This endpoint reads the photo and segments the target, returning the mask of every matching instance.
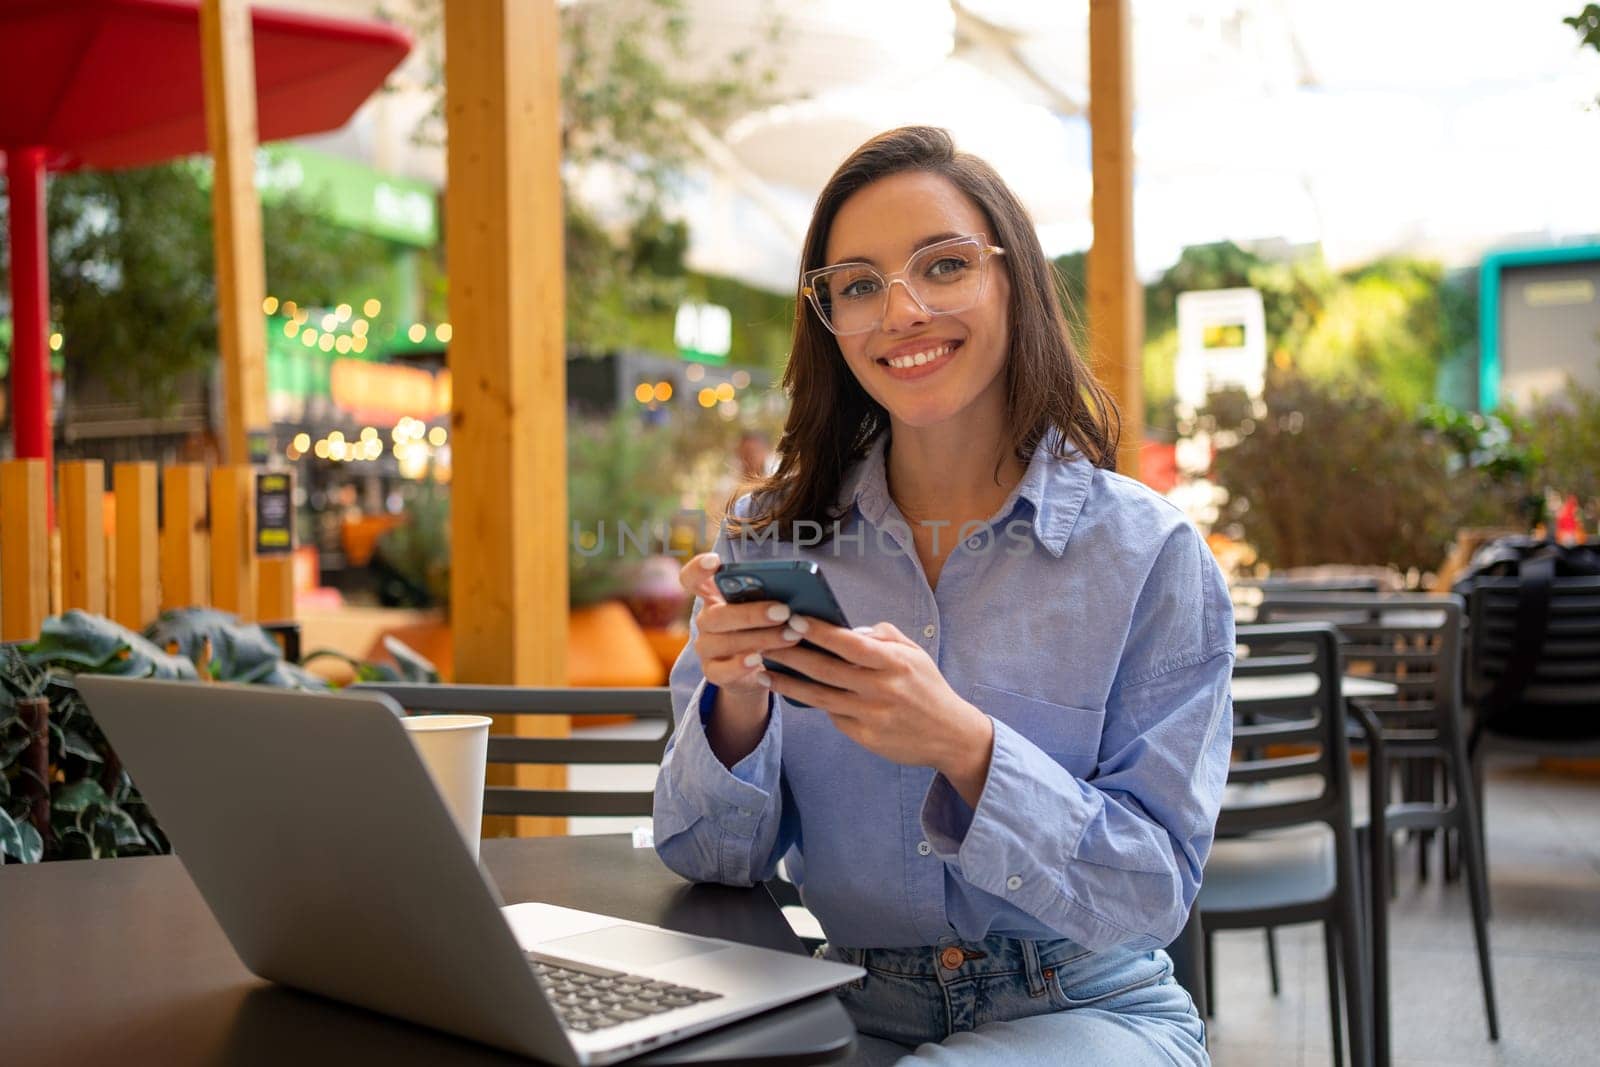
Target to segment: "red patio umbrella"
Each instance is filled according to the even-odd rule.
[[[205,151],[207,145],[197,0],[0,0],[0,151],[5,154],[10,199],[13,329],[11,374],[13,436],[18,458],[50,458],[46,347],[48,284],[44,189],[45,169],[127,167]],[[252,11],[259,137],[264,142],[341,127],[411,50],[410,37],[391,25],[258,8]]]

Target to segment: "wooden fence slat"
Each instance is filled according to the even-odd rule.
[[[176,464],[163,470],[163,520],[160,538],[161,558],[161,609],[165,610],[208,605],[211,601],[211,585],[208,572],[210,537],[207,504],[206,468],[199,464]]]
[[[236,614],[241,620],[254,621],[257,617],[254,498],[254,469],[246,464],[214,467],[211,474],[212,603],[218,608]]]
[[[155,620],[159,610],[157,487],[157,464],[148,462],[116,463],[113,469],[116,516],[116,575],[112,598],[112,619],[129,629],[140,630]]]
[[[0,640],[33,640],[36,636],[49,610],[49,545],[45,461],[39,458],[0,462]]]
[[[104,616],[107,608],[106,558],[104,548],[104,464],[101,460],[66,461],[59,465],[60,484],[59,503],[60,536],[61,610],[79,609]]]
[[[258,558],[258,613],[262,622],[292,622],[295,616],[293,566],[292,555],[279,556],[263,556]]]

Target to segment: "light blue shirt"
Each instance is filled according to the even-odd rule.
[[[691,642],[670,674],[677,723],[656,784],[654,818],[656,848],[667,865],[691,880],[746,885],[771,878],[781,857],[831,942],[854,948],[932,945],[953,937],[1068,938],[1090,949],[1163,947],[1178,934],[1197,893],[1227,773],[1232,729],[1229,683],[1234,650],[1233,610],[1221,573],[1200,535],[1176,508],[1140,484],[1074,457],[1061,461],[1038,449],[1023,478],[991,521],[940,534],[959,538],[931,589],[909,538],[909,526],[887,493],[882,436],[842,485],[838,536],[827,543],[718,538],[722,559],[797,558],[817,560],[852,625],[889,621],[928,652],[954,691],[993,719],[995,736],[988,778],[975,810],[929,767],[899,766],[849,741],[820,710],[795,707],[774,695],[768,728],[755,749],[730,770],[710,750],[703,723],[716,702]]]

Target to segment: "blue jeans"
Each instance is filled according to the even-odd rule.
[[[866,977],[838,991],[860,1034],[854,1064],[891,1064],[911,1056],[908,1062],[946,1065],[1059,1064],[1102,1065],[1207,1065],[1203,1024],[1188,993],[1172,979],[1172,963],[1164,951],[1140,952],[1118,949],[1094,953],[1070,941],[1026,941],[994,936],[978,942],[947,941],[932,947],[862,950],[824,945],[818,955],[866,968]]]

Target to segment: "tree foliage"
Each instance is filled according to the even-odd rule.
[[[1577,496],[1585,529],[1594,530],[1600,516],[1600,391],[1572,383],[1564,393],[1523,410],[1484,415],[1431,404],[1420,416],[1392,395],[1352,380],[1318,381],[1292,371],[1270,374],[1262,402],[1254,402],[1238,392],[1216,393],[1198,420],[1218,446],[1211,475],[1229,494],[1218,527],[1255,547],[1259,558],[1274,569],[1335,563],[1430,569],[1441,562],[1458,528],[1480,526],[1528,529],[1548,519],[1546,497]]]
[[[1372,387],[1413,412],[1438,395],[1441,371],[1471,346],[1476,330],[1475,293],[1466,280],[1448,276],[1438,263],[1395,256],[1346,272],[1332,272],[1317,252],[1270,259],[1227,241],[1185,248],[1178,261],[1146,289],[1145,388],[1148,426],[1174,429],[1173,381],[1178,345],[1176,307],[1178,295],[1186,291],[1246,287],[1261,291],[1270,366],[1278,370],[1293,369],[1314,382]]]
[[[639,320],[651,320],[651,331],[695,290],[684,262],[689,240],[686,225],[673,217],[673,202],[687,168],[695,161],[698,130],[721,131],[735,116],[760,104],[775,72],[749,50],[736,52],[715,69],[698,68],[688,51],[690,23],[684,0],[626,0],[614,3],[575,3],[560,7],[561,105],[567,337],[572,344],[597,352],[639,344]],[[442,0],[413,0],[386,13],[413,30],[427,58],[427,85],[435,101],[413,135],[422,144],[443,144],[448,134],[444,119]],[[588,194],[580,177],[604,174],[603,195]],[[782,25],[775,12],[766,32],[774,38]]]
[[[1317,383],[1297,373],[1272,374],[1260,406],[1237,393],[1216,395],[1200,419],[1219,444],[1212,475],[1230,494],[1219,525],[1254,545],[1260,559],[1277,569],[1334,562],[1430,568],[1442,558],[1455,530],[1452,486],[1448,478],[1449,454],[1445,444],[1375,390],[1347,382]]]
[[[80,171],[52,177],[48,190],[51,320],[62,335],[66,374],[89,376],[106,382],[115,394],[137,400],[154,416],[165,411],[176,398],[180,379],[215,363],[218,343],[211,205],[205,165],[193,161],[178,162],[120,171]],[[262,204],[267,289],[303,293],[301,299],[334,301],[336,294],[361,281],[387,253],[384,241],[327,223],[313,199],[289,196]]]

